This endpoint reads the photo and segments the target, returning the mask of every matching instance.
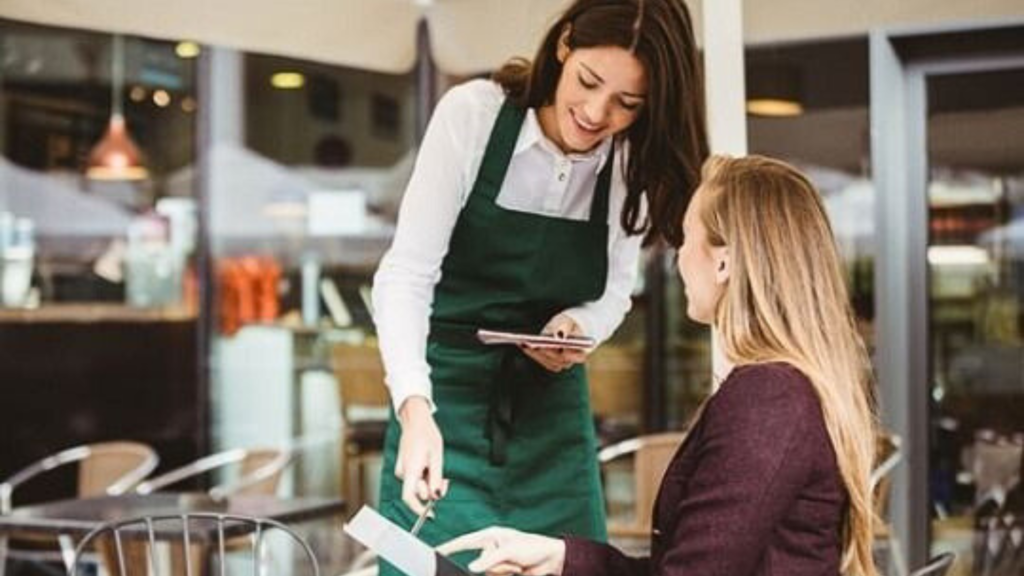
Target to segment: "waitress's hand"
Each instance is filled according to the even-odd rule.
[[[523,352],[528,356],[551,372],[560,372],[585,361],[589,352],[576,349],[563,349],[535,348],[528,345],[521,345]],[[561,312],[550,320],[541,333],[562,338],[569,336],[584,336],[580,326],[569,316]]]
[[[443,439],[433,417],[430,405],[426,398],[419,396],[412,396],[403,402],[398,415],[401,426],[401,434],[395,469],[395,476],[403,481],[402,498],[406,505],[418,516],[424,509],[426,501],[443,497],[448,490],[448,482],[443,477]]]
[[[464,551],[480,550],[481,554],[467,566],[474,573],[485,573],[489,575],[502,575],[521,574],[525,576],[537,576],[548,575],[559,576],[563,573],[566,546],[564,540],[522,532],[507,528],[492,527],[461,536],[438,547],[437,552],[446,555]]]

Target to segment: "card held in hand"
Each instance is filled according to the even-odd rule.
[[[472,576],[468,572],[447,558],[439,554],[431,547],[369,507],[364,505],[344,528],[345,532],[382,558],[410,576]]]

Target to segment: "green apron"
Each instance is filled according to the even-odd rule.
[[[493,127],[475,184],[456,222],[435,294],[427,351],[436,410],[434,417],[444,440],[444,474],[450,481],[450,491],[435,506],[436,519],[424,525],[420,537],[432,546],[477,529],[497,525],[554,536],[570,534],[606,540],[604,507],[596,455],[597,448],[584,367],[580,364],[560,373],[549,372],[513,346],[483,346],[474,335],[478,328],[538,333],[557,312],[597,299],[604,293],[607,275],[608,203],[613,153],[600,172],[588,222],[505,209],[496,203],[526,111],[505,102]],[[393,474],[401,429],[392,413],[385,440],[380,507],[383,514],[405,528],[411,527],[416,518],[401,500],[401,483]],[[381,561],[381,576],[401,573]],[[464,563],[475,556],[471,553],[455,559]]]

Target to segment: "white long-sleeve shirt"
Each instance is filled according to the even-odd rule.
[[[411,177],[402,200],[395,236],[375,275],[372,296],[375,322],[388,386],[396,412],[409,396],[422,396],[432,403],[432,389],[426,347],[435,286],[441,278],[441,268],[455,224],[474,184],[493,125],[505,97],[499,85],[487,80],[474,80],[450,89],[438,103],[423,139]],[[534,109],[528,109],[497,202],[503,208],[577,220],[588,219],[597,177],[611,149],[610,139],[586,154],[563,154],[543,133]],[[608,273],[605,290],[600,298],[563,311],[579,325],[583,332],[601,342],[610,336],[630,307],[642,236],[628,236],[620,225],[620,213],[627,193],[618,157],[613,167],[609,202]]]

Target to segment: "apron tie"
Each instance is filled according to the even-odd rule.
[[[507,452],[508,442],[511,435],[514,418],[513,411],[512,386],[521,363],[520,359],[521,353],[517,348],[511,348],[503,353],[499,372],[501,376],[495,379],[495,384],[492,393],[488,417],[486,436],[490,441],[490,452],[489,457],[491,465],[502,466],[507,462]]]

